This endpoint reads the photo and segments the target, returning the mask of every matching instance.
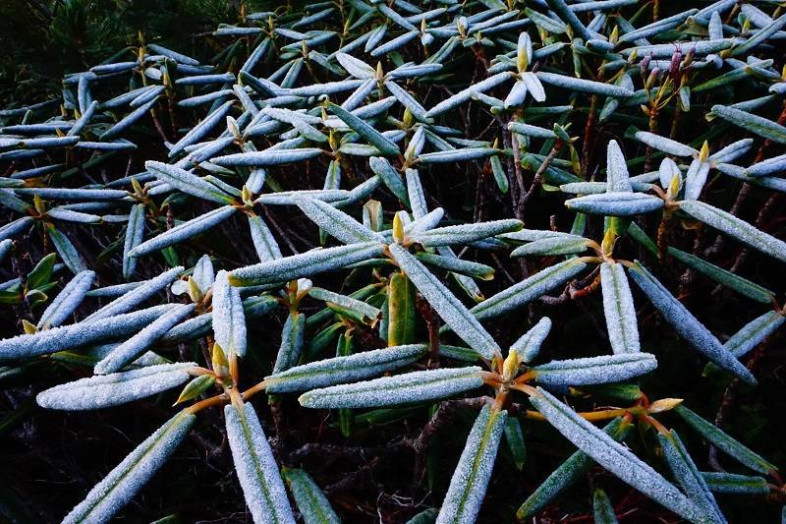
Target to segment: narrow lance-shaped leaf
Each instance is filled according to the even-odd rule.
[[[763,495],[770,493],[770,487],[765,478],[758,476],[751,476],[735,474],[723,472],[701,472],[710,491],[715,493],[728,494]]]
[[[227,436],[236,470],[246,502],[250,510],[255,523],[295,523],[295,521],[276,462],[254,408],[251,404],[243,404],[239,409],[231,405],[225,406],[224,411],[226,422]]]
[[[600,267],[604,314],[607,326],[609,338],[613,352],[617,354],[638,352],[641,350],[635,308],[628,280],[622,264],[603,262]]]
[[[140,244],[144,238],[146,205],[141,203],[133,206],[129,214],[129,218],[126,229],[123,252],[123,278],[129,280],[133,275],[135,271],[137,263],[137,258],[130,256],[130,252]]]
[[[171,306],[167,312],[130,338],[126,340],[95,365],[94,374],[107,374],[116,372],[135,359],[173,327],[178,324],[195,309],[196,305],[192,304],[185,305],[181,304]]]
[[[706,356],[717,365],[749,383],[756,383],[755,379],[751,372],[737,360],[735,356],[722,346],[715,336],[710,333],[659,281],[640,264],[638,262],[628,270],[632,278],[675,330],[682,337],[698,351]]]
[[[707,421],[683,405],[679,405],[672,410],[677,414],[689,425],[703,436],[707,440],[729,456],[744,465],[760,473],[767,474],[771,471],[777,471],[776,467],[754,452],[727,434],[710,422]]]
[[[210,162],[223,167],[245,166],[256,167],[272,166],[308,160],[324,154],[323,150],[318,148],[303,148],[301,149],[268,149],[263,151],[238,153],[211,158]]]
[[[318,300],[332,303],[348,309],[354,310],[364,317],[370,323],[374,323],[381,313],[379,309],[365,302],[318,287],[311,287],[308,292],[309,296]]]
[[[328,359],[297,366],[265,378],[266,391],[270,393],[285,393],[302,391],[365,379],[406,366],[418,360],[427,353],[427,348],[426,344],[412,344],[356,353],[349,356]]]
[[[213,310],[212,323],[215,340],[224,351],[231,352],[240,357],[245,357],[247,345],[247,333],[245,315],[239,289],[229,284],[226,271],[220,270],[213,286],[213,296],[212,300]]]
[[[182,265],[168,270],[156,277],[147,281],[143,284],[108,304],[95,312],[86,319],[88,321],[94,321],[117,315],[131,310],[135,307],[164,289],[179,276],[184,269]]]
[[[215,185],[181,168],[155,161],[146,161],[145,168],[154,174],[158,179],[183,192],[197,198],[214,202],[221,204],[227,204],[232,202],[233,198],[229,195],[223,192]]]
[[[155,365],[109,375],[89,377],[55,386],[39,393],[36,398],[37,403],[44,408],[64,410],[93,410],[118,405],[157,394],[185,383],[190,377],[188,370],[197,366],[193,363],[176,363]]]
[[[734,107],[719,105],[714,105],[711,110],[710,115],[717,116],[736,126],[740,127],[757,135],[771,140],[777,143],[786,144],[786,128],[776,122]]]
[[[88,522],[107,522],[133,498],[167,460],[185,438],[196,420],[196,416],[184,410],[176,415],[144,441],[88,493],[87,497],[64,518],[63,523],[72,524]]]
[[[520,230],[523,226],[520,220],[513,219],[500,220],[442,227],[418,233],[413,235],[413,239],[424,246],[433,247],[469,243],[502,234]]]
[[[621,382],[652,371],[657,367],[657,361],[653,355],[645,353],[623,353],[613,355],[582,358],[554,361],[532,368],[535,373],[535,378],[538,383],[549,385],[577,386]]]
[[[398,264],[426,300],[452,330],[475,350],[485,357],[490,359],[496,354],[500,354],[501,350],[493,339],[473,316],[449,290],[414,257],[403,247],[394,244],[390,246],[390,251]]]
[[[554,256],[576,254],[586,251],[590,244],[590,240],[580,237],[574,237],[569,235],[546,238],[529,243],[518,247],[509,253],[511,257],[534,256]]]
[[[49,223],[46,228],[46,231],[52,241],[56,250],[67,267],[74,274],[87,270],[85,262],[71,241],[61,232]]]
[[[323,249],[319,249],[296,255],[245,267],[234,270],[229,274],[229,282],[235,286],[250,286],[285,281],[341,268],[351,264],[373,258],[382,254],[384,250],[384,245],[377,242],[366,242],[352,245]]]
[[[679,209],[696,219],[720,231],[761,252],[771,256],[786,263],[786,243],[762,231],[731,214],[703,202],[692,200],[678,202]]]
[[[387,341],[389,346],[397,346],[410,343],[414,340],[417,314],[415,305],[416,295],[416,288],[404,273],[397,272],[392,274],[389,280],[387,301],[388,311],[387,321],[388,325],[387,334]]]
[[[356,408],[386,406],[416,402],[425,402],[449,397],[459,393],[480,387],[483,383],[481,368],[473,366],[462,368],[445,368],[433,370],[419,371],[352,384],[344,384],[310,391],[300,396],[299,403],[305,407],[319,409]]]
[[[707,517],[707,522],[725,523],[726,521],[704,479],[675,431],[672,430],[665,434],[659,432],[658,437],[667,463],[674,477],[690,499],[703,510]]]
[[[79,273],[72,279],[68,283],[42,314],[37,325],[38,329],[46,329],[60,325],[77,309],[82,302],[91,286],[95,278],[95,272],[87,270]]]
[[[305,524],[340,524],[341,521],[331,506],[327,498],[312,478],[305,471],[297,469],[285,469],[281,472],[288,485]]]
[[[511,345],[511,349],[516,351],[523,362],[528,363],[532,362],[539,355],[540,347],[550,331],[552,324],[551,320],[547,317],[543,317],[534,326]]]
[[[384,155],[399,155],[399,147],[393,142],[363,120],[338,105],[330,103],[328,109],[345,123],[353,130],[375,147]]]
[[[282,330],[282,339],[272,373],[280,373],[292,367],[298,362],[303,345],[305,336],[305,323],[306,319],[304,314],[297,311],[292,311],[288,316]]]
[[[769,311],[752,320],[725,342],[724,347],[728,350],[733,353],[735,357],[740,358],[754,348],[786,322],[786,317],[783,311]]]
[[[182,223],[167,231],[140,244],[129,252],[129,256],[136,257],[143,256],[163,249],[188,239],[204,232],[222,222],[237,212],[237,208],[227,205],[201,215],[189,221]]]
[[[542,388],[538,388],[538,394],[530,397],[530,401],[562,435],[606,469],[628,484],[682,517],[692,521],[700,521],[704,516],[702,511],[676,488],[627,449],[618,443],[608,435],[585,420]]]
[[[362,242],[371,242],[375,241],[382,242],[382,237],[377,233],[366,227],[345,213],[325,202],[311,198],[299,197],[294,200],[299,208],[313,221],[330,235],[347,244],[352,244]]]
[[[275,238],[265,222],[260,216],[253,216],[248,219],[253,244],[258,257],[260,261],[264,262],[277,259],[283,257],[279,246]]]
[[[617,524],[618,522],[614,508],[605,492],[601,489],[595,489],[593,496],[593,511],[595,524]]]
[[[571,199],[565,201],[565,206],[571,210],[584,213],[612,216],[626,217],[649,213],[661,209],[664,205],[664,201],[656,196],[629,192],[608,192],[599,194],[592,194]]]
[[[437,524],[458,523],[474,523],[479,514],[490,478],[507,416],[507,412],[497,410],[486,404],[480,412],[473,425],[446,494],[439,514],[436,520]]]

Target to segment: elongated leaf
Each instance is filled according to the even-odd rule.
[[[670,510],[689,520],[700,521],[704,516],[702,510],[683,495],[680,491],[632,453],[609,436],[578,415],[571,409],[542,388],[538,388],[538,395],[530,397],[530,401],[562,435],[606,469],[625,482]]]
[[[305,471],[297,469],[285,469],[281,472],[288,485],[305,524],[340,524],[341,521],[331,506],[327,498],[312,478]]]
[[[347,244],[367,242],[382,242],[382,237],[378,234],[357,221],[345,213],[325,202],[311,198],[303,197],[297,197],[295,201],[299,208],[313,221],[330,235]]]
[[[730,436],[683,405],[679,405],[672,410],[695,430],[700,433],[703,437],[732,458],[755,471],[766,474],[772,471],[777,471],[776,467],[754,452]]]
[[[320,148],[304,148],[302,149],[271,149],[255,152],[248,152],[232,154],[211,158],[210,161],[218,166],[229,167],[238,166],[261,167],[279,165],[307,160],[314,158],[324,153]]]
[[[595,489],[593,496],[593,506],[594,520],[595,524],[617,524],[618,522],[614,508],[605,492],[601,489]]]
[[[296,311],[292,311],[288,316],[282,330],[282,339],[274,366],[273,373],[283,372],[292,367],[298,362],[304,341],[305,333],[305,315]]]
[[[383,182],[400,201],[409,206],[409,200],[406,187],[400,176],[386,158],[380,157],[371,157],[369,160],[369,166],[375,174],[381,178]]]
[[[245,357],[247,345],[247,335],[245,315],[239,289],[230,285],[228,280],[226,271],[220,270],[213,286],[213,297],[212,301],[213,309],[212,323],[215,340],[224,351],[235,354],[240,357]]]
[[[757,476],[750,476],[721,472],[701,472],[710,491],[715,493],[730,494],[761,495],[766,495],[770,492],[770,488],[765,478]]]
[[[47,233],[60,257],[68,268],[73,274],[77,274],[88,269],[85,262],[71,241],[61,232],[49,223],[46,229]]]
[[[364,302],[345,295],[341,295],[319,287],[313,287],[309,289],[308,294],[315,299],[336,304],[344,308],[352,309],[357,312],[370,323],[374,323],[381,313],[379,309]]]
[[[209,182],[185,170],[175,166],[153,161],[147,161],[144,166],[159,179],[183,192],[204,200],[215,202],[221,204],[227,204],[232,202],[233,198],[225,193]]]
[[[418,233],[412,235],[413,239],[424,246],[433,247],[469,243],[502,234],[520,230],[523,226],[520,220],[512,219],[506,219],[493,221],[442,227]]]
[[[629,192],[608,192],[606,193],[588,195],[567,200],[564,205],[569,209],[583,213],[625,217],[648,213],[661,209],[664,205],[664,201],[655,196]]]
[[[249,404],[244,404],[239,410],[230,404],[224,407],[226,422],[227,436],[236,470],[246,502],[250,510],[255,523],[295,523],[295,521],[276,462],[254,408]]]
[[[83,301],[95,278],[95,272],[87,270],[79,273],[67,284],[42,314],[37,325],[38,329],[46,329],[61,325],[79,306]]]
[[[638,352],[641,350],[635,308],[628,280],[622,264],[610,264],[605,262],[601,264],[601,281],[603,300],[604,314],[607,326],[609,338],[613,352],[617,354]]]
[[[740,127],[757,135],[771,140],[778,143],[786,144],[786,127],[775,122],[751,113],[730,106],[714,105],[711,110],[710,114],[717,116],[736,126]]]
[[[645,353],[625,353],[607,356],[603,356],[554,361],[532,368],[536,372],[536,382],[547,385],[569,385],[576,386],[600,384],[619,382],[650,372],[657,367],[657,361],[653,355]]]
[[[146,207],[144,204],[136,204],[131,209],[127,226],[123,250],[123,278],[129,280],[133,275],[135,271],[137,263],[137,258],[130,256],[130,252],[140,244],[144,238]]]
[[[543,317],[534,326],[511,345],[511,349],[517,352],[521,360],[525,363],[529,363],[536,359],[539,353],[541,345],[547,336],[551,328],[552,324],[551,320],[547,317]]]
[[[572,91],[576,91],[619,98],[627,98],[633,96],[633,91],[620,86],[605,83],[586,80],[563,75],[539,71],[536,74],[539,80],[542,82]]]
[[[499,411],[486,405],[477,417],[468,437],[436,521],[438,523],[474,523],[479,514],[490,478],[507,417],[507,411]]]
[[[481,369],[475,366],[462,368],[447,368],[414,372],[401,375],[380,378],[353,384],[344,384],[310,391],[298,397],[300,404],[308,408],[322,409],[374,407],[417,402],[426,402],[447,397],[482,386]]]
[[[237,269],[229,273],[229,281],[232,286],[248,286],[287,281],[305,276],[310,276],[318,273],[337,269],[381,255],[385,246],[377,242],[365,242],[357,244],[332,248],[314,250],[301,254],[283,258]]]
[[[140,244],[129,252],[129,256],[138,257],[161,250],[204,232],[222,222],[237,212],[237,208],[230,206],[223,206],[207,213],[201,215],[189,221],[182,223],[167,231]]]
[[[94,376],[55,386],[39,393],[36,398],[37,403],[44,408],[64,410],[93,410],[118,405],[159,393],[183,384],[190,378],[188,370],[197,366],[193,363],[178,363],[174,364],[162,364],[101,376]]]
[[[399,266],[431,306],[440,316],[447,325],[473,349],[477,351],[486,358],[491,358],[496,354],[502,354],[499,346],[474,317],[448,289],[413,256],[404,248],[395,244],[390,246],[390,251]]]
[[[95,321],[128,312],[138,305],[164,289],[177,278],[184,269],[182,265],[168,270],[132,290],[93,313],[87,317],[86,321]]]
[[[685,200],[678,203],[680,209],[689,215],[755,249],[786,263],[786,243],[773,237],[731,214],[716,208],[706,203],[694,200],[690,201]]]
[[[389,346],[399,346],[403,344],[408,344],[414,341],[415,335],[417,312],[415,304],[416,296],[416,288],[404,273],[397,272],[391,275],[389,282],[387,303],[388,309],[387,322],[388,326],[387,333],[387,341]]]
[[[695,148],[682,144],[674,140],[644,131],[640,131],[635,134],[636,138],[646,144],[656,149],[675,156],[689,157],[700,153]]]
[[[493,280],[495,270],[490,266],[474,262],[462,260],[457,257],[438,255],[425,252],[415,254],[417,259],[430,265],[449,270],[453,272],[485,280]]]
[[[510,254],[511,257],[533,256],[554,256],[580,253],[586,251],[589,245],[589,241],[583,238],[566,235],[565,237],[560,236],[538,240],[516,248]]]
[[[353,130],[375,147],[384,155],[397,155],[400,153],[399,148],[396,144],[387,138],[362,119],[356,116],[338,105],[330,103],[328,106],[330,112],[337,116]]]
[[[196,416],[184,411],[173,417],[144,441],[88,493],[87,497],[64,518],[63,522],[70,524],[89,522],[105,522],[109,520],[133,498],[167,460],[185,438],[196,420]]]
[[[744,326],[723,344],[726,349],[733,353],[735,357],[740,358],[758,345],[771,334],[786,322],[786,318],[783,312],[779,311],[769,311],[764,314],[756,318]]]
[[[640,264],[637,263],[629,269],[631,277],[680,336],[684,338],[687,342],[717,365],[748,383],[756,383],[755,379],[748,369],[739,362],[734,355],[722,346],[716,337],[709,332],[655,277]]]

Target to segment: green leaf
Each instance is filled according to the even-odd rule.
[[[403,272],[395,272],[390,276],[388,288],[388,318],[387,341],[389,346],[397,346],[411,343],[415,338],[417,312],[416,307],[416,288]]]
[[[757,135],[771,140],[778,143],[786,144],[786,127],[775,122],[751,113],[730,106],[714,105],[711,110],[710,115],[717,116],[736,126],[740,127]]]
[[[457,523],[473,523],[477,518],[484,499],[507,418],[507,412],[498,410],[486,404],[480,412],[471,430],[446,494],[436,522],[440,524]]]
[[[601,489],[595,489],[593,496],[593,512],[595,524],[616,524],[618,522],[614,508],[605,492]]]
[[[348,111],[337,105],[332,103],[328,103],[328,107],[329,111],[338,117],[352,129],[377,149],[384,155],[391,155],[396,156],[400,154],[399,147],[363,120]]]
[[[52,253],[42,258],[36,265],[32,271],[27,276],[27,289],[36,289],[49,283],[51,278],[56,258],[56,254]]]
[[[512,456],[517,469],[522,470],[526,461],[526,446],[520,422],[516,417],[509,417],[506,421],[504,431],[507,444]]]
[[[282,474],[288,485],[305,524],[337,524],[341,522],[324,494],[308,473],[299,469],[283,469]]]
[[[728,494],[765,495],[770,494],[770,488],[765,478],[758,476],[750,476],[721,472],[701,472],[710,491],[715,493]]]
[[[174,405],[196,398],[209,389],[215,384],[216,377],[212,375],[201,375],[193,379],[186,385]]]
[[[229,204],[233,202],[233,197],[223,192],[219,188],[207,181],[185,170],[173,165],[170,165],[155,161],[147,161],[144,167],[160,180],[181,191],[197,198],[222,204]]]

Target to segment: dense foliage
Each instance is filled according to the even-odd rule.
[[[57,438],[89,442],[94,449],[123,447],[113,464],[93,460],[76,476],[68,473],[80,456],[58,457],[78,492],[52,488],[53,507],[32,508],[15,488],[0,489],[0,513],[11,522],[65,517],[63,522],[103,522],[113,518],[210,520],[242,512],[255,522],[411,521],[440,522],[635,518],[713,522],[779,515],[786,491],[777,466],[786,456],[761,427],[729,423],[740,397],[759,399],[767,415],[783,408],[778,341],[785,316],[781,265],[786,261],[781,193],[786,191],[786,76],[782,55],[786,14],[774,3],[724,0],[695,7],[655,0],[422,1],[339,0],[265,11],[243,3],[205,2],[199,16],[217,23],[217,29],[193,34],[204,18],[171,29],[189,36],[175,39],[151,12],[137,23],[85,1],[66,1],[50,14],[46,2],[36,3],[66,69],[58,96],[30,103],[15,102],[0,112],[0,298],[6,338],[0,339],[0,379],[7,403],[0,434],[9,438],[6,456],[28,447],[46,410],[109,413]],[[153,504],[136,503],[146,484],[178,466],[166,488]],[[10,67],[43,95],[47,83],[15,62]],[[132,428],[133,442],[107,440],[113,425]],[[226,480],[200,491],[200,477],[217,473]],[[70,47],[77,33],[89,42],[89,54]],[[758,425],[778,427],[754,409],[748,416]],[[68,424],[91,415],[73,412]]]

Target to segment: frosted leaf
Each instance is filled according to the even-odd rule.
[[[727,434],[710,422],[704,419],[683,405],[678,405],[672,410],[678,415],[690,426],[716,447],[738,462],[755,471],[766,474],[772,471],[777,471],[777,467],[767,461],[744,445]]]
[[[622,354],[554,361],[532,368],[536,375],[536,382],[552,386],[561,385],[578,386],[621,382],[652,371],[657,367],[657,361],[653,355],[645,353],[622,353]]]
[[[608,144],[607,149],[607,191],[611,193],[616,192],[632,192],[632,187],[629,178],[629,174],[624,156],[618,144],[615,140],[611,140]]]
[[[637,262],[636,265],[629,269],[630,276],[680,336],[717,365],[745,381],[752,384],[756,382],[754,377],[749,370],[736,359],[733,354],[723,347],[715,336],[710,333],[658,280]]]
[[[663,189],[668,189],[672,180],[676,176],[681,177],[681,172],[678,166],[671,158],[665,157],[662,161],[659,168],[659,178],[660,184]]]
[[[193,270],[192,276],[197,285],[202,292],[205,293],[212,287],[215,280],[215,274],[213,265],[209,255],[205,254],[196,263]]]
[[[166,304],[130,313],[117,315],[92,321],[85,320],[77,324],[53,328],[32,334],[25,334],[10,338],[0,340],[0,362],[52,353],[110,339],[117,339],[136,332],[163,314],[170,308]]]
[[[305,407],[317,409],[355,408],[387,406],[416,402],[425,402],[449,397],[459,393],[480,387],[483,383],[481,376],[481,368],[473,366],[462,368],[446,368],[414,372],[400,375],[385,377],[359,383],[338,385],[309,391],[299,397],[300,404]]]
[[[172,305],[167,312],[130,338],[126,340],[114,349],[95,365],[94,374],[106,374],[118,371],[141,354],[173,327],[193,312],[196,307],[195,303],[186,305]]]
[[[382,242],[382,237],[350,216],[327,203],[306,197],[297,197],[295,201],[299,208],[313,221],[329,234],[346,244],[350,244],[362,242]]]
[[[352,382],[378,375],[384,372],[400,368],[416,361],[426,354],[428,348],[424,343],[391,347],[358,353],[343,357],[339,357],[313,362],[291,368],[283,372],[272,375],[265,378],[266,391],[270,393],[285,393],[309,390],[341,383]]]
[[[594,520],[595,524],[617,524],[618,522],[614,508],[606,493],[601,489],[595,489],[593,496],[593,506]]]
[[[699,521],[702,517],[702,511],[676,488],[627,449],[606,434],[581,417],[542,388],[538,388],[538,395],[530,396],[530,401],[562,435],[606,469],[628,484],[672,511],[689,520]]]
[[[689,167],[685,177],[685,189],[684,196],[685,200],[694,200],[698,199],[705,184],[711,165],[707,162],[703,162],[695,158]]]
[[[100,482],[88,493],[87,497],[64,518],[63,524],[82,524],[107,522],[130,501],[168,459],[185,438],[196,420],[196,416],[186,412],[180,412],[162,426],[136,448]]]
[[[217,225],[232,216],[238,209],[233,206],[224,206],[201,215],[191,220],[182,223],[140,244],[130,251],[129,256],[137,257],[158,251],[197,235]]]
[[[675,156],[686,157],[697,156],[699,151],[689,146],[680,143],[668,138],[659,136],[649,132],[639,131],[634,135],[638,140],[655,149]]]
[[[392,255],[400,267],[431,306],[439,315],[447,325],[473,349],[477,351],[486,358],[491,358],[496,354],[501,354],[500,348],[489,334],[454,295],[408,251],[400,246],[393,244],[389,248]]]
[[[516,515],[518,519],[523,520],[537,513],[567,488],[584,478],[594,465],[594,460],[582,451],[580,450],[575,452],[546,478],[532,493],[519,508]],[[616,441],[623,441],[634,425],[621,418],[616,418],[607,424],[602,430]]]
[[[83,301],[95,278],[95,272],[88,270],[79,273],[71,280],[55,298],[42,314],[37,325],[38,329],[46,329],[60,325],[70,316]]]
[[[232,108],[234,101],[231,100],[224,103],[213,111],[206,117],[183,136],[169,151],[169,158],[173,158],[185,150],[186,147],[196,143],[203,138],[217,125],[223,120]]]
[[[406,169],[406,179],[408,196],[414,218],[417,219],[428,213],[428,207],[425,195],[420,178],[419,172],[414,169]]]
[[[683,201],[678,203],[679,209],[696,219],[718,230],[759,251],[786,263],[786,243],[762,231],[748,223],[727,212],[723,211],[703,202],[695,201]]]
[[[328,95],[341,92],[354,90],[363,84],[364,80],[358,79],[349,79],[332,82],[312,84],[289,89],[288,94],[303,96],[315,96]]]
[[[575,198],[565,201],[565,206],[572,211],[610,216],[628,217],[652,212],[664,207],[664,201],[656,196],[637,193],[621,192],[608,193],[593,194]]]
[[[734,142],[726,146],[708,157],[708,160],[713,163],[722,163],[731,162],[749,151],[755,141],[751,138],[746,138]]]
[[[232,154],[211,158],[210,161],[215,164],[223,167],[244,166],[257,167],[272,166],[308,160],[324,154],[322,150],[318,148],[304,148],[302,149],[271,149],[255,152],[245,152]]]
[[[585,268],[586,264],[574,258],[546,268],[539,272],[487,299],[469,310],[477,319],[482,320],[493,318],[519,307],[537,298],[562,285]]]
[[[299,359],[305,336],[305,322],[306,318],[304,314],[294,311],[289,314],[282,330],[282,339],[272,373],[277,373],[282,372],[296,365]]]
[[[725,494],[752,495],[769,495],[770,489],[766,479],[759,476],[751,476],[735,474],[723,472],[702,472],[701,474],[708,487],[711,492]]]
[[[659,432],[658,437],[667,463],[675,479],[689,498],[705,512],[703,522],[722,523],[727,522],[706,483],[676,432],[672,430],[665,434]]]
[[[755,134],[781,144],[786,144],[786,127],[775,122],[754,114],[730,106],[714,105],[711,110],[710,115],[715,115],[732,124],[742,128]],[[780,18],[786,22],[786,15]]]
[[[534,326],[511,345],[511,349],[517,352],[522,362],[529,363],[536,359],[539,353],[541,345],[549,333],[552,326],[551,320],[547,317],[543,317]]]
[[[374,173],[380,177],[383,182],[400,201],[409,206],[409,201],[406,188],[399,173],[395,170],[388,160],[383,157],[371,157],[369,160],[369,166]]]
[[[104,189],[78,189],[51,187],[43,187],[41,188],[25,188],[15,189],[14,192],[19,195],[37,195],[46,200],[58,200],[81,201],[91,202],[120,200],[128,196],[127,192],[122,190]]]
[[[487,405],[482,408],[470,432],[446,494],[439,514],[436,520],[437,524],[458,523],[472,524],[476,521],[483,503],[507,417],[507,411],[497,411]]]
[[[454,149],[421,154],[417,158],[418,164],[436,164],[460,162],[484,158],[498,154],[498,150],[490,147],[468,147],[460,149]]]
[[[146,205],[142,204],[136,204],[131,208],[124,241],[123,256],[123,278],[129,280],[133,275],[136,269],[137,261],[135,257],[130,256],[130,252],[141,243],[144,237]]]
[[[521,221],[513,219],[500,220],[467,224],[448,226],[421,232],[417,234],[413,234],[413,240],[425,246],[431,247],[470,243],[479,240],[505,233],[516,231],[522,228]]]
[[[400,103],[418,120],[423,121],[430,121],[426,115],[427,111],[409,92],[392,81],[385,81],[384,84],[388,90],[396,99]]]
[[[287,281],[305,276],[310,276],[322,272],[334,270],[381,255],[384,250],[384,245],[377,242],[367,242],[324,249],[317,249],[304,253],[237,269],[229,273],[229,282],[235,286],[248,286]]]
[[[457,93],[442,101],[428,111],[426,116],[431,117],[437,116],[448,111],[461,104],[470,100],[474,91],[481,93],[493,88],[509,79],[514,78],[510,72],[502,72],[494,75]]]
[[[752,320],[725,342],[724,347],[738,358],[742,357],[758,345],[786,322],[786,318],[782,312],[776,311],[769,311]]]
[[[338,117],[354,131],[366,140],[384,155],[399,155],[399,149],[397,145],[362,119],[352,113],[337,105],[329,103],[328,107],[329,111]]]
[[[327,498],[307,472],[297,469],[283,469],[282,474],[287,483],[305,524],[340,524],[341,521],[331,506]]]
[[[404,231],[405,235],[416,235],[432,229],[436,227],[442,219],[444,215],[444,209],[440,207],[435,209],[428,213],[418,218],[404,227]]]
[[[371,323],[372,323],[380,316],[381,312],[378,308],[359,300],[332,292],[323,288],[313,287],[307,291],[311,297],[321,301],[333,303],[345,308],[358,312]]]
[[[786,153],[763,161],[752,165],[744,170],[744,173],[749,176],[754,177],[772,175],[786,170]]]
[[[564,22],[572,28],[575,34],[583,40],[590,40],[595,38],[595,34],[588,29],[580,20],[567,4],[564,0],[547,0],[547,4],[548,6],[560,20]]]
[[[627,98],[633,96],[633,91],[620,86],[587,80],[577,78],[563,75],[538,71],[536,75],[541,82],[559,87],[568,90],[613,97],[616,98]]]
[[[247,336],[246,321],[239,289],[229,284],[226,271],[222,270],[218,273],[213,289],[212,304],[213,308],[212,323],[215,342],[226,352],[235,354],[240,357],[245,357],[247,346]]]
[[[588,249],[589,242],[586,238],[569,235],[541,239],[516,248],[510,254],[511,257],[531,256],[533,255],[544,256],[553,256],[582,253]]]
[[[718,53],[732,48],[738,41],[732,38],[726,38],[719,40],[702,40],[680,43],[681,49],[683,53],[691,53],[698,58],[699,57]],[[640,57],[647,56],[664,59],[669,58],[673,55],[674,43],[669,43],[665,44],[658,44],[637,46],[621,50],[620,52],[624,57],[628,57],[635,53]]]
[[[600,267],[601,283],[604,313],[609,338],[613,352],[617,354],[637,352],[641,351],[635,306],[627,277],[626,277],[623,264],[603,262]]]
[[[417,259],[432,266],[448,270],[460,275],[464,275],[485,280],[489,280],[493,279],[495,270],[490,266],[470,261],[462,260],[456,257],[437,255],[425,252],[420,252],[415,255]]]
[[[37,403],[43,408],[65,410],[90,410],[123,404],[137,399],[144,398],[168,390],[186,382],[189,378],[188,370],[197,366],[193,363],[167,363],[101,376],[93,376],[55,386],[39,393],[36,398]]]
[[[246,501],[255,523],[295,523],[295,521],[276,462],[256,413],[252,405],[247,403],[239,410],[230,404],[224,407],[227,435],[237,475]]]
[[[95,321],[128,312],[146,300],[150,298],[167,287],[173,281],[177,278],[184,269],[182,266],[177,266],[149,280],[108,304],[92,314],[85,319],[87,321]]]
[[[13,241],[9,239],[4,240],[0,241],[0,262],[4,260],[4,259],[13,247]]]
[[[526,83],[519,79],[513,86],[503,103],[503,107],[506,109],[513,107],[518,107],[522,105],[525,100],[528,91]]]
[[[111,127],[100,136],[101,141],[105,141],[118,135],[127,129],[137,121],[146,115],[153,107],[157,101],[157,96],[145,104],[137,108]],[[80,137],[72,137],[77,139]]]

